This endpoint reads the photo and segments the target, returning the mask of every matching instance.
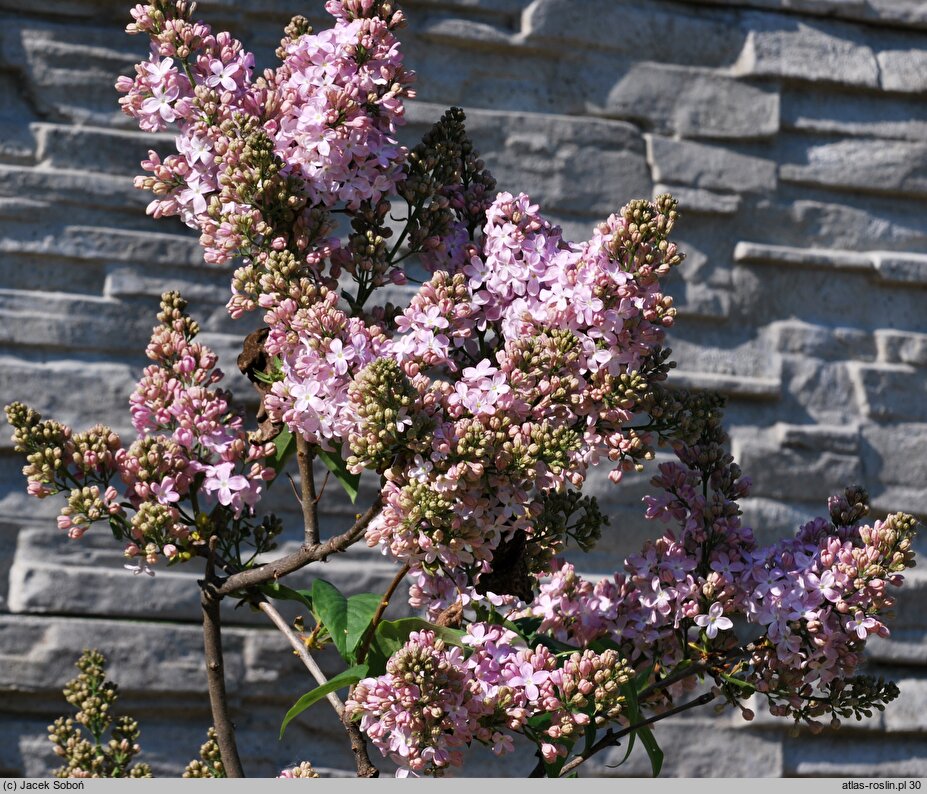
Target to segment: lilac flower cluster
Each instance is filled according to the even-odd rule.
[[[771,713],[807,720],[826,711],[842,713],[841,696],[854,678],[867,637],[889,635],[883,618],[894,603],[886,587],[902,585],[904,570],[914,564],[912,546],[916,520],[899,513],[870,525],[856,525],[869,512],[864,490],[855,487],[829,500],[830,520],[820,517],[802,526],[795,537],[758,549],[751,531],[741,525],[736,499],[746,496],[749,484],[723,449],[724,436],[717,421],[712,421],[698,445],[676,445],[679,462],[663,464],[653,482],[664,490],[658,497],[646,497],[648,518],[673,522],[677,527],[626,560],[624,573],[593,583],[577,575],[572,565],[559,563],[526,613],[541,619],[539,631],[581,647],[605,637],[636,665],[653,662],[666,671],[689,659],[692,647],[701,647],[704,654],[738,653],[745,661],[745,681],[769,699]],[[733,620],[738,618],[759,626],[763,633],[744,650],[738,649]]]
[[[136,178],[136,185],[156,194],[147,211],[155,217],[178,215],[187,225],[200,230],[206,261],[219,264],[240,256],[246,263],[236,276],[237,289],[229,307],[234,315],[256,308],[255,273],[264,272],[271,252],[290,251],[303,270],[321,278],[317,262],[333,244],[326,210],[340,201],[355,212],[365,203],[374,205],[402,179],[405,151],[393,137],[403,121],[403,98],[412,94],[393,30],[403,23],[403,16],[382,4],[328,4],[337,19],[333,28],[313,35],[305,18],[294,18],[278,51],[282,65],[255,78],[253,55],[227,33],[213,34],[207,25],[192,20],[193,5],[183,1],[156,0],[147,6],[136,6],[127,32],[148,34],[152,42],[150,59],[137,65],[135,77],[121,77],[115,87],[125,95],[119,103],[148,132],[177,127],[176,153],[163,157],[152,151],[142,165],[149,175]]]
[[[349,388],[355,376],[382,354],[387,340],[380,328],[349,316],[338,307],[338,294],[322,290],[320,300],[300,308],[291,298],[284,301],[273,311],[273,321],[264,349],[268,355],[279,357],[282,379],[274,383],[263,403],[271,419],[285,424],[313,444],[331,448],[334,440],[345,438],[354,426],[349,408]]]
[[[400,435],[390,451],[394,463],[385,470],[384,511],[368,530],[368,540],[395,558],[413,563],[413,603],[440,610],[477,583],[481,572],[489,570],[494,549],[519,531],[531,538],[544,493],[582,484],[588,467],[605,458],[617,464],[612,479],[637,464],[641,440],[623,430],[639,407],[638,394],[626,384],[654,361],[674,313],[657,280],[682,258],[665,236],[671,231],[676,208],[669,198],[632,204],[600,226],[591,242],[578,246],[567,244],[524,195],[500,194],[488,209],[481,244],[469,243],[466,262],[457,273],[437,272],[398,318],[389,350],[420,395],[407,410],[408,422],[432,426],[430,448],[422,448]]]
[[[529,649],[518,635],[497,625],[471,622],[461,642],[470,649],[447,645],[431,631],[413,632],[405,646],[390,658],[385,675],[358,683],[345,707],[351,716],[360,716],[360,727],[382,752],[400,765],[399,775],[442,774],[447,768],[463,765],[463,749],[476,740],[490,747],[498,756],[515,750],[511,733],[525,733],[538,741],[540,751],[548,762],[564,756],[589,723],[601,724],[620,715],[625,700],[620,688],[630,680],[631,672],[614,650],[576,652],[561,661],[544,644]]]
[[[184,312],[185,302],[174,292],[162,296],[161,312],[146,353],[154,363],[147,367],[130,400],[132,421],[139,436],[127,449],[109,428],[98,426],[79,434],[52,420],[42,420],[38,414],[18,402],[6,407],[17,450],[27,454],[29,463],[24,471],[29,481],[29,492],[41,498],[64,491],[68,497],[57,524],[72,538],[80,538],[93,522],[108,521],[116,535],[127,540],[125,555],[134,560],[132,571],[149,573],[159,558],[187,559],[226,518],[233,522],[251,514],[267,483],[276,474],[264,461],[273,451],[273,445],[253,445],[248,439],[241,415],[229,407],[229,393],[211,387],[222,379],[213,351],[195,341],[199,328]],[[183,501],[191,501],[200,519],[192,518],[182,510]],[[122,495],[115,484],[117,476],[123,483]]]
[[[321,450],[342,481],[367,469],[380,477],[380,501],[351,535],[403,565],[413,606],[427,611],[436,624],[414,632],[386,662],[383,650],[347,699],[346,713],[403,774],[438,774],[462,764],[464,749],[477,741],[504,755],[519,734],[535,744],[543,771],[557,775],[581,738],[589,749],[599,727],[640,718],[640,709],[665,710],[696,673],[709,676],[732,704],[759,693],[775,713],[817,726],[820,715],[859,716],[897,696],[897,688],[856,674],[867,637],[888,635],[884,618],[913,555],[914,519],[901,513],[860,527],[868,508],[864,492],[854,488],[829,502],[830,516],[805,524],[795,537],[761,549],[739,515],[750,484],[726,450],[720,398],[664,388],[672,363],[662,343],[676,313],[660,282],[684,259],[672,240],[677,204],[669,195],[631,202],[596,227],[590,241],[571,243],[525,194],[501,193],[465,133],[463,111],[451,108],[410,152],[396,142],[411,84],[395,34],[405,19],[389,0],[328,0],[333,26],[314,34],[305,18],[294,17],[277,52],[281,65],[256,76],[253,56],[233,37],[193,20],[188,0],[155,0],[135,7],[128,31],[151,37],[151,56],[118,82],[123,109],[146,131],[177,130],[175,154],[150,153],[135,184],[154,193],[149,214],[176,217],[200,232],[205,261],[220,265],[240,258],[227,308],[233,317],[261,308],[267,327],[247,337],[243,368],[259,382],[265,421],[250,438],[221,381],[215,354],[203,345],[179,295],[167,293],[147,353],[151,360],[130,400],[138,438],[127,448],[103,425],[79,434],[16,403],[6,409],[32,495],[67,494],[58,525],[76,539],[94,522],[107,520],[140,573],[160,558],[186,560],[212,539],[231,566],[253,568],[239,546],[268,551],[280,526],[272,516],[256,527],[250,517],[280,462],[273,439],[285,426],[302,441],[300,466]],[[615,483],[669,442],[678,459],[660,465],[645,515],[668,526],[611,577],[592,583],[559,557],[569,541],[588,551],[608,521],[582,490],[590,468],[604,463]],[[405,307],[367,304],[377,287],[411,281],[403,262],[414,256],[430,275]],[[377,634],[380,607],[355,649],[341,648],[344,659],[361,665]],[[351,227],[344,240],[335,235],[339,214]],[[304,763],[280,776],[315,776]],[[405,219],[398,234],[390,225],[405,202]],[[338,635],[318,617],[323,638]],[[749,623],[749,643],[737,638]]]
[[[433,633],[412,634],[403,650],[391,659],[385,675],[359,683],[348,706],[372,741],[407,773],[439,774],[460,762],[460,747],[478,740],[501,754],[512,748],[510,733],[522,733],[536,743],[547,764],[567,756],[586,728],[621,719],[626,707],[624,686],[635,677],[652,685],[642,703],[653,709],[666,708],[676,693],[695,684],[695,677],[672,676],[697,662],[749,720],[753,713],[740,702],[754,691],[767,698],[771,713],[804,721],[817,731],[821,714],[859,717],[897,697],[897,687],[856,674],[860,656],[869,635],[888,636],[883,617],[893,603],[885,588],[902,584],[902,572],[913,564],[912,540],[916,521],[899,513],[868,526],[856,525],[868,511],[865,493],[856,487],[829,501],[830,520],[818,518],[801,527],[796,537],[759,549],[750,530],[741,525],[737,500],[746,495],[750,484],[724,449],[726,438],[720,426],[720,400],[686,395],[690,413],[702,415],[702,428],[694,444],[676,443],[677,462],[663,464],[653,482],[663,493],[646,498],[648,517],[675,525],[625,561],[625,571],[594,583],[578,575],[572,565],[556,559],[530,606],[489,612],[493,622],[470,622],[462,641],[468,653],[435,640]],[[394,661],[417,658],[425,652],[456,670],[453,691],[445,697],[442,687],[425,695]],[[738,639],[734,620],[758,625],[747,645]],[[546,639],[532,648],[514,629],[525,629],[534,620],[530,636]],[[423,712],[441,719],[414,729]]]
[[[132,78],[119,79],[123,108],[147,130],[176,124],[178,153],[162,160],[152,152],[138,185],[157,194],[148,211],[158,216],[176,214],[201,231],[208,262],[245,259],[233,278],[232,315],[262,307],[270,330],[263,350],[276,364],[264,406],[272,422],[283,423],[313,445],[346,453],[355,472],[371,467],[384,475],[383,511],[370,526],[367,543],[412,566],[413,602],[437,611],[459,599],[481,597],[478,578],[489,571],[496,548],[518,537],[534,538],[547,493],[582,484],[588,467],[608,459],[614,481],[649,454],[648,436],[625,430],[649,384],[666,376],[660,344],[676,313],[658,283],[683,258],[669,238],[677,214],[670,197],[632,203],[600,225],[589,243],[569,244],[525,194],[491,193],[495,185],[466,137],[460,111],[451,110],[410,154],[394,141],[410,82],[394,33],[404,18],[389,2],[330,2],[335,26],[313,34],[304,18],[294,18],[278,51],[282,66],[255,79],[252,58],[235,40],[191,19],[192,7],[160,0],[135,9],[130,31],[150,35],[153,53]],[[403,311],[362,308],[376,286],[406,280],[401,260],[417,252],[435,273]],[[406,227],[396,242],[387,245],[392,192],[408,203]],[[225,468],[208,481],[225,498],[242,484]],[[346,245],[332,236],[334,209],[347,214],[353,230]],[[357,282],[357,294],[337,293],[337,278],[346,272]],[[513,593],[487,595],[499,603]]]

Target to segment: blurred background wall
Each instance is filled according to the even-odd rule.
[[[725,392],[734,451],[756,484],[744,512],[761,539],[768,540],[823,512],[827,495],[854,481],[870,488],[876,515],[899,509],[927,517],[927,2],[913,0],[407,0],[410,25],[403,33],[407,64],[421,74],[403,140],[411,145],[448,104],[466,108],[474,140],[504,190],[528,192],[573,240],[629,199],[671,190],[682,203],[678,235],[689,258],[669,284],[681,314],[669,337],[679,365],[675,382]],[[0,393],[80,427],[104,420],[130,438],[127,405],[162,289],[182,289],[242,398],[254,402],[234,363],[243,328],[225,316],[229,273],[203,265],[196,239],[176,221],[154,222],[143,214],[148,198],[130,183],[149,145],[167,149],[170,137],[141,135],[118,112],[113,82],[146,53],[146,41],[122,34],[129,6],[107,0],[0,0]],[[155,579],[130,575],[105,527],[71,542],[54,525],[55,505],[29,499],[4,425],[0,449],[0,775],[45,775],[56,765],[44,727],[65,708],[60,692],[82,647],[100,647],[124,693],[120,705],[141,721],[143,754],[159,774],[178,774],[200,745],[209,722],[194,572],[160,571]],[[871,642],[873,670],[899,680],[903,695],[883,715],[823,736],[793,735],[782,721],[700,713],[658,727],[670,775],[927,775],[927,576],[915,570],[900,597],[892,640]],[[322,703],[277,741],[280,716],[311,685],[279,635],[246,610],[226,605],[227,667],[246,771],[263,776],[306,758],[325,770],[351,767],[346,741]],[[216,29],[231,29],[268,65],[288,17],[299,12],[324,25],[321,0],[207,0],[199,12]],[[609,572],[653,530],[640,517],[649,474],[610,488],[604,475],[592,481],[613,520],[606,539],[580,566],[589,573]],[[322,574],[350,591],[384,589],[393,568],[368,551],[328,563]],[[636,754],[618,771],[604,754],[584,767],[586,774],[647,774],[647,757]],[[496,762],[479,753],[468,774],[524,774],[532,760]],[[325,512],[329,532],[351,520],[354,508],[342,499]],[[295,503],[284,482],[272,500],[296,528]]]

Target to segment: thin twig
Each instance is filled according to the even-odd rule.
[[[265,613],[278,629],[283,633],[296,653],[319,686],[326,685],[328,681],[323,672],[309,652],[307,647],[274,606],[261,596],[253,601],[261,611]],[[328,694],[327,698],[340,718],[344,711],[344,702],[333,692]]]
[[[318,517],[318,499],[316,495],[313,468],[313,454],[308,443],[302,435],[297,432],[296,436],[297,460],[300,474],[301,494],[300,501],[304,519],[305,544],[308,546],[317,545],[320,539]]]
[[[670,710],[654,716],[618,731],[609,730],[605,736],[591,747],[589,751],[574,758],[561,769],[560,776],[562,777],[567,775],[591,757],[602,750],[616,745],[625,736],[638,730],[670,717],[691,709],[705,705],[714,700],[718,695],[714,692],[708,692],[695,699]]]
[[[326,486],[329,480],[330,475],[330,471],[326,471],[316,499],[317,505],[321,500]]]
[[[287,473],[287,478],[291,486],[294,495],[298,503],[302,506],[302,498],[300,494],[299,490],[293,477],[291,474]]]
[[[380,511],[382,504],[379,495],[369,509],[345,532],[330,538],[327,542],[301,546],[297,551],[261,566],[231,574],[216,590],[217,594],[223,596],[279,578],[300,569],[313,562],[324,561],[330,556],[344,551],[360,539],[369,524]]]
[[[357,725],[353,723],[345,710],[345,705],[333,691],[326,696],[340,718],[350,740],[358,777],[371,778],[379,776],[379,770],[371,761],[367,752],[366,740]],[[262,596],[258,596],[255,602],[260,610],[264,612],[284,635],[320,687],[329,681],[304,644],[277,610]]]
[[[706,672],[715,677],[721,665],[753,652],[753,644],[749,645],[735,648],[713,662],[706,661],[695,663],[677,670],[673,673],[643,689],[638,694],[638,700],[642,702],[650,695],[666,688],[693,675],[700,675]]]
[[[397,573],[379,604],[358,650],[356,658],[358,663],[362,663],[366,657],[368,651],[377,626],[389,604],[391,599],[399,585],[408,573],[410,569],[410,564],[406,563]]]
[[[647,687],[641,690],[638,694],[638,700],[643,701],[650,695],[666,688],[693,675],[699,675],[708,671],[708,666],[704,663],[695,663],[678,670],[665,678],[659,680]]]
[[[360,729],[351,719],[346,711],[342,716],[342,723],[350,739],[352,751],[355,757],[355,764],[358,778],[379,778],[379,770],[370,760],[367,751],[366,739]]]
[[[201,583],[201,602],[205,657],[208,689],[214,726],[224,768],[229,778],[243,778],[244,774],[236,743],[234,727],[230,717],[224,675],[224,667],[221,634],[221,616],[220,607],[221,597],[217,594],[213,584],[215,576],[215,563],[214,554],[217,537],[210,542],[210,553],[206,563],[205,579]]]
[[[350,741],[358,777],[374,778],[379,776],[379,770],[371,761],[367,752],[366,739],[358,727],[345,712],[345,705],[335,693],[330,693],[327,698],[340,718]],[[298,636],[276,609],[263,595],[255,594],[249,600],[268,616],[274,624],[285,636],[313,677],[320,686],[326,684],[328,680]],[[229,562],[220,559],[220,563],[226,571],[233,572],[236,568]],[[233,577],[239,574],[233,573]]]

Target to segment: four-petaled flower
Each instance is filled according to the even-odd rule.
[[[234,463],[227,462],[214,466],[206,467],[206,478],[203,484],[204,490],[208,492],[218,492],[218,502],[225,506],[232,505],[234,494],[250,487],[247,478],[241,475],[233,475]]]
[[[865,640],[870,632],[877,631],[881,624],[875,618],[866,616],[861,612],[857,611],[852,619],[847,622],[846,627],[848,632],[853,633],[861,640]]]
[[[706,634],[709,639],[714,639],[719,630],[730,630],[733,626],[733,622],[728,618],[723,615],[723,608],[720,602],[715,602],[710,607],[707,614],[703,614],[697,615],[694,619],[696,624],[704,629]]]
[[[523,687],[526,697],[531,701],[536,701],[540,695],[540,691],[537,685],[545,683],[551,677],[549,672],[545,670],[537,670],[528,662],[524,662],[517,666],[517,673],[509,677],[506,682],[509,686],[516,687]]]

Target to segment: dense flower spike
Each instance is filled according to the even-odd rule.
[[[185,312],[186,302],[176,293],[165,293],[146,354],[153,362],[144,372],[130,400],[132,420],[139,437],[126,449],[112,430],[100,425],[80,434],[52,420],[43,420],[36,412],[17,402],[6,408],[18,450],[27,454],[26,474],[30,492],[40,497],[54,493],[67,492],[67,502],[58,519],[58,526],[74,539],[80,538],[94,522],[107,521],[115,536],[126,541],[125,553],[133,562],[125,566],[136,573],[152,573],[151,567],[161,559],[180,561],[188,559],[215,534],[222,534],[224,544],[236,545],[248,536],[263,549],[270,549],[278,529],[271,524],[254,527],[249,518],[275,470],[264,464],[274,445],[253,445],[248,439],[241,415],[230,407],[228,393],[211,387],[222,379],[214,352],[194,340],[200,328]]]
[[[140,732],[137,722],[129,717],[115,717],[113,707],[118,697],[118,686],[105,678],[105,657],[98,651],[85,651],[76,663],[80,674],[64,686],[64,697],[76,711],[75,717],[59,718],[47,729],[56,753],[66,764],[55,771],[55,776],[61,778],[152,778],[152,770],[147,763],[131,763],[141,750],[138,741]],[[108,731],[111,737],[107,742],[104,737]]]
[[[130,33],[147,33],[152,39],[152,57],[137,66],[135,77],[121,77],[115,87],[126,95],[120,101],[125,112],[136,119],[143,130],[156,131],[175,125],[177,153],[162,157],[153,151],[142,165],[148,174],[137,179],[135,184],[156,194],[147,211],[156,217],[179,215],[186,224],[200,230],[206,261],[220,264],[241,256],[247,261],[237,276],[236,291],[228,307],[234,316],[257,307],[261,277],[273,271],[268,259],[275,253],[288,251],[300,273],[332,286],[341,266],[363,275],[364,288],[380,285],[379,274],[364,267],[365,252],[349,250],[323,274],[323,262],[332,255],[331,224],[327,210],[340,202],[360,218],[371,211],[382,222],[390,204],[381,200],[403,180],[406,150],[397,143],[395,133],[404,120],[403,99],[410,96],[412,75],[404,69],[394,30],[402,24],[402,15],[387,3],[329,3],[337,22],[332,28],[314,34],[304,18],[294,18],[278,51],[283,63],[277,70],[254,77],[254,57],[227,33],[213,34],[209,26],[192,20],[193,5],[156,0],[152,5],[135,7]]]

